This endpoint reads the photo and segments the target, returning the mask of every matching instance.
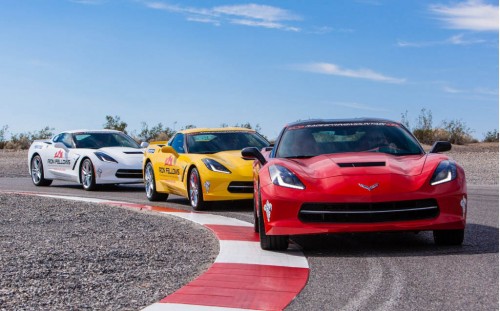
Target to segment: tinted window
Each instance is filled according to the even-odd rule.
[[[256,147],[260,149],[268,146],[270,143],[257,133],[251,132],[236,132],[208,132],[192,134],[188,135],[187,140],[187,144],[189,153],[209,154],[223,151],[236,150],[240,150],[246,147]]]
[[[140,148],[137,142],[127,135],[123,133],[116,133],[90,132],[74,133],[73,136],[75,142],[76,148],[84,148],[97,149],[105,147],[119,147]]]
[[[422,150],[418,142],[403,128],[398,124],[394,123],[374,122],[355,122],[351,123],[316,124],[311,125],[290,127],[284,131],[278,143],[276,154],[277,157],[310,157],[322,154],[350,152],[382,152],[397,155],[422,154]]]
[[[68,133],[62,133],[54,137],[53,141],[63,143],[66,147],[71,148],[73,148],[73,144],[72,135]]]
[[[171,139],[170,146],[171,146],[179,153],[185,153],[184,142],[184,134],[180,133],[179,133],[177,134],[176,134],[172,140]]]

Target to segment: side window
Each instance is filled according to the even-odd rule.
[[[73,142],[72,135],[67,133],[66,132],[63,136],[63,139],[62,143],[67,146],[65,147],[72,148],[73,148]]]
[[[170,144],[178,153],[183,153],[185,152],[184,145],[184,134],[178,133],[172,140]]]
[[[73,142],[71,134],[67,133],[61,133],[53,138],[53,142],[58,142],[63,143],[66,147],[71,148],[73,148]]]

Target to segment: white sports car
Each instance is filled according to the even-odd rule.
[[[76,182],[82,184],[84,190],[94,190],[98,184],[110,184],[143,183],[142,174],[143,146],[139,144],[129,136],[119,131],[111,130],[81,130],[63,132],[56,135],[51,139],[34,141],[30,147],[28,155],[29,170],[33,183],[37,186],[49,186],[53,180],[63,180]]]

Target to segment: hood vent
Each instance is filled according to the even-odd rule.
[[[140,151],[124,151],[125,154],[144,154],[144,152]]]
[[[378,167],[387,165],[384,163],[386,162],[353,162],[351,163],[337,163],[339,167],[345,168],[350,167]]]

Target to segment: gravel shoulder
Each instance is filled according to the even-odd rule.
[[[0,310],[137,310],[156,302],[178,289],[210,267],[218,253],[218,241],[208,229],[185,220],[171,216],[162,216],[94,204],[44,198],[32,196],[4,194],[0,193],[0,302]]]

